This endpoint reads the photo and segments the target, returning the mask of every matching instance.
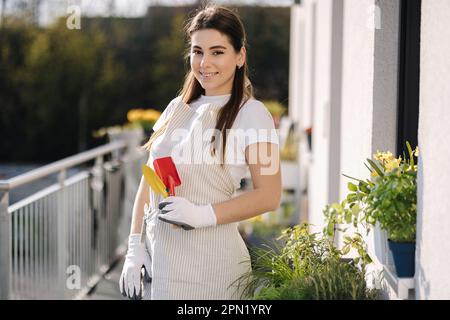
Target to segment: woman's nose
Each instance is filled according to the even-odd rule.
[[[210,58],[206,56],[208,55],[203,55],[203,56],[200,62],[200,66],[202,67],[206,66],[210,63],[209,59]]]

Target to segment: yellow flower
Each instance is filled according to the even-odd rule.
[[[377,151],[374,155],[373,153],[373,157],[374,159],[379,161],[380,160],[381,160],[382,153],[381,152],[377,150]]]
[[[387,162],[386,162],[385,166],[386,172],[388,172],[394,170],[396,168],[398,168],[401,162],[401,158],[397,159],[395,158],[391,160]]]
[[[129,122],[133,122],[141,120],[142,116],[142,115],[144,111],[143,109],[132,109],[128,111],[127,115],[127,119]]]
[[[384,162],[392,159],[393,157],[392,153],[390,152],[383,152],[377,151],[377,153],[373,155],[374,159],[379,161]]]
[[[417,145],[414,151],[414,154],[417,158],[419,155],[419,149]]]
[[[401,162],[401,157],[397,158],[393,157],[395,156],[390,152],[381,152],[377,151],[377,153],[373,155],[373,158],[379,162],[386,171],[390,171],[398,167]]]
[[[387,152],[383,153],[383,160],[386,162],[391,161],[395,159],[392,153],[390,152]]]
[[[144,110],[142,114],[142,120],[151,121],[157,121],[159,118],[161,114],[159,111],[152,109],[146,109],[148,110]]]
[[[127,116],[127,120],[130,122],[134,122],[145,121],[154,122],[158,120],[161,114],[162,113],[158,111],[153,109],[132,109],[128,111]]]

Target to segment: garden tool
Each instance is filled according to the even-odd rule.
[[[168,194],[166,190],[166,188],[163,182],[153,169],[149,167],[144,163],[142,166],[142,170],[144,178],[147,183],[152,189],[155,193],[160,194],[165,198],[169,195]]]
[[[156,194],[160,195],[164,198],[168,197],[168,194],[164,185],[164,184],[159,177],[152,168],[151,168],[144,163],[142,166],[142,170],[144,178],[146,182]],[[145,232],[147,224],[147,221],[144,216],[144,220],[141,233],[141,243],[145,243]],[[146,203],[144,207],[144,212],[148,212],[148,206]]]
[[[161,179],[155,171],[144,163],[142,167],[144,178],[149,185],[155,193],[160,194],[164,197],[162,198],[166,198],[169,196],[168,195],[166,187]],[[186,227],[182,225],[179,225],[175,223],[172,224],[177,225],[186,229]],[[146,221],[144,219],[144,231],[146,226]],[[142,241],[144,241],[144,233],[142,233]]]
[[[166,157],[155,159],[153,163],[156,172],[161,179],[168,190],[169,196],[175,196],[174,187],[179,186],[181,183],[177,170],[173,161],[170,156]]]

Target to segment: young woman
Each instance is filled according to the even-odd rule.
[[[263,104],[252,97],[252,87],[247,77],[246,50],[246,37],[242,22],[233,11],[223,7],[209,6],[198,12],[188,24],[190,70],[186,77],[180,96],[171,101],[153,128],[155,132],[145,146],[149,152],[148,166],[153,167],[153,160],[171,155],[182,183],[175,188],[175,195],[163,199],[155,193],[141,180],[134,204],[129,246],[120,280],[120,289],[123,295],[133,299],[240,299],[243,289],[236,280],[251,269],[249,253],[238,231],[238,222],[278,208],[281,197],[281,177],[279,167],[278,139],[272,117]],[[253,184],[252,190],[235,195],[241,180],[249,168]],[[144,277],[140,275],[144,266]]]

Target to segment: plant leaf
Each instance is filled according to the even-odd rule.
[[[353,180],[355,180],[359,182],[362,181],[362,180],[349,176],[345,174],[342,174],[343,176]]]
[[[343,247],[341,251],[342,253],[342,255],[346,255],[350,252],[350,248],[351,249],[349,245],[347,245]]]
[[[358,188],[356,185],[350,182],[348,182],[347,186],[350,191],[356,192]]]
[[[383,178],[384,174],[382,171],[375,162],[370,159],[367,159],[368,162],[372,167],[378,174],[381,178],[382,176]]]
[[[406,143],[407,147],[410,160],[410,165],[413,166],[414,164],[413,152],[410,144],[407,140]]]

